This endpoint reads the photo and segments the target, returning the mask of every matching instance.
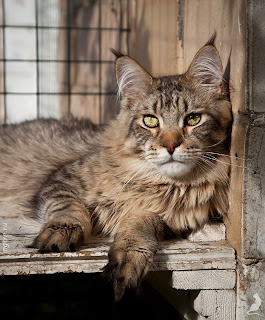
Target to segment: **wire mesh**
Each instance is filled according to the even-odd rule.
[[[45,0],[24,0],[20,2],[20,7],[17,1],[9,0],[1,0],[0,33],[0,73],[2,85],[0,87],[0,122],[5,123],[41,117],[59,117],[68,111],[78,115],[92,115],[94,121],[100,123],[104,122],[115,113],[116,96],[116,87],[113,83],[114,65],[114,58],[104,51],[112,47],[129,52],[130,18],[130,0],[90,0]],[[109,112],[107,104],[111,104]]]

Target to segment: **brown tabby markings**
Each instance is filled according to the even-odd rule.
[[[158,247],[158,241],[163,239],[167,227],[177,233],[183,230],[193,230],[200,227],[207,221],[209,214],[217,211],[222,215],[226,214],[228,200],[227,196],[229,177],[229,151],[226,141],[231,122],[231,108],[225,84],[222,79],[222,66],[218,52],[212,44],[208,44],[198,52],[186,73],[180,76],[153,78],[136,62],[130,58],[117,53],[116,73],[121,97],[121,111],[117,118],[111,122],[104,132],[100,132],[91,122],[67,118],[60,121],[52,120],[38,120],[17,125],[6,126],[0,129],[0,211],[7,215],[16,215],[22,213],[36,217],[43,225],[33,244],[41,252],[74,250],[85,244],[92,235],[112,235],[114,240],[109,253],[109,262],[105,268],[105,272],[113,281],[117,300],[121,298],[127,286],[136,287],[152,265],[154,255]],[[158,124],[152,128],[144,123],[145,116],[154,117]],[[201,120],[192,126],[187,123],[187,117],[195,114]]]

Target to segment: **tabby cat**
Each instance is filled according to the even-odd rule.
[[[110,122],[103,131],[87,120],[78,120],[70,116],[59,121],[50,119],[30,121],[19,124],[2,126],[0,132],[0,212],[8,216],[22,214],[33,217],[43,224],[32,245],[42,252],[76,250],[86,243],[92,235],[111,235],[114,239],[109,252],[109,261],[103,272],[113,280],[116,299],[121,299],[126,287],[137,287],[153,263],[154,256],[158,248],[158,242],[164,238],[166,229],[177,233],[186,230],[193,230],[203,226],[210,214],[216,211],[223,216],[227,212],[229,173],[229,147],[227,141],[232,120],[227,83],[223,79],[223,70],[219,54],[213,42],[209,42],[197,52],[186,73],[180,75],[154,78],[131,58],[116,51],[116,74],[121,100],[120,112],[116,119]]]

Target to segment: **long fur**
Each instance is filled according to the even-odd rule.
[[[219,55],[215,47],[207,44],[196,55],[187,72],[183,75],[158,78],[153,78],[134,60],[121,54],[117,54],[116,71],[119,89],[122,97],[120,114],[102,131],[88,120],[79,120],[72,117],[60,120],[38,120],[0,128],[0,215],[24,215],[35,219],[42,225],[33,245],[42,252],[76,250],[93,236],[113,235],[114,240],[109,253],[109,262],[103,272],[112,279],[117,300],[121,298],[126,287],[137,287],[151,266],[159,241],[165,237],[165,230],[171,230],[177,234],[186,230],[194,230],[201,227],[212,213],[226,214],[228,202],[229,168],[229,145],[227,144],[231,122],[231,107],[226,91],[222,91],[222,69]],[[144,120],[146,116],[156,117],[159,125],[153,128],[146,126]],[[199,123],[193,126],[187,125],[187,118],[195,113],[200,117]]]

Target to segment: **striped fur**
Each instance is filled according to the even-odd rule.
[[[85,243],[93,235],[101,236],[110,235],[115,238],[109,254],[109,262],[105,268],[105,272],[113,281],[117,300],[121,297],[127,286],[136,287],[149,269],[158,246],[158,240],[163,239],[168,228],[177,233],[187,230],[194,230],[202,226],[207,220],[210,214],[217,211],[222,215],[226,214],[228,202],[229,166],[229,148],[227,140],[231,123],[231,107],[223,80],[219,54],[213,45],[207,45],[199,51],[187,72],[183,75],[158,78],[151,77],[139,64],[129,57],[119,54],[117,58],[117,79],[122,98],[120,114],[102,132],[89,121],[70,118],[59,121],[53,120],[39,120],[0,128],[0,215],[23,215],[33,217],[42,224],[41,230],[32,245],[42,251],[56,251],[75,250]],[[153,128],[146,126],[143,120],[146,115],[156,117],[160,125]],[[200,122],[193,126],[187,126],[187,116],[195,113],[200,115]],[[211,79],[215,92],[203,83],[202,76]]]

